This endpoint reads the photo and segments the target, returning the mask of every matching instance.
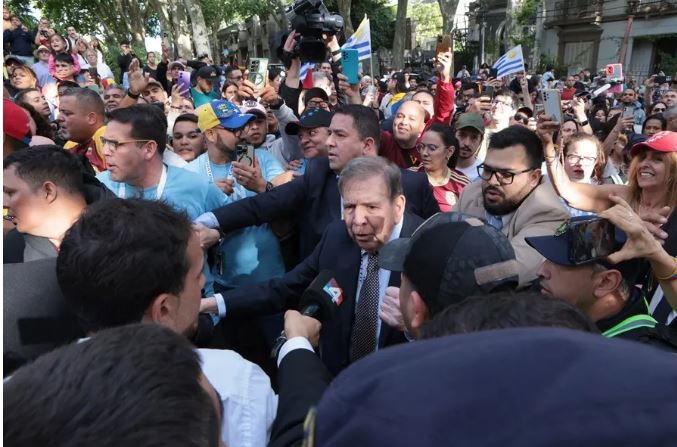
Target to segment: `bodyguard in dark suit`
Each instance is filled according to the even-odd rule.
[[[405,199],[401,192],[399,168],[379,157],[361,157],[351,160],[342,172],[338,185],[342,196],[344,218],[329,225],[311,255],[282,277],[268,282],[223,293],[228,320],[246,314],[276,313],[286,308],[296,308],[301,294],[321,270],[331,270],[343,292],[343,301],[334,318],[322,325],[320,355],[331,373],[336,374],[351,362],[380,348],[405,341],[404,334],[381,322],[377,314],[387,286],[399,286],[401,277],[378,267],[378,250],[391,240],[400,237],[409,237],[423,220],[405,211]]]
[[[347,105],[335,112],[330,128],[332,133],[326,143],[329,149],[328,158],[322,157],[308,160],[305,174],[264,194],[238,201],[213,211],[213,215],[208,218],[201,217],[197,221],[213,228],[219,227],[224,233],[245,227],[267,223],[282,218],[291,218],[296,222],[299,234],[299,252],[301,260],[310,255],[330,223],[341,219],[341,201],[339,193],[337,176],[348,162],[356,157],[377,155],[380,139],[380,132],[377,118],[370,108],[359,105]],[[401,183],[406,202],[406,210],[425,219],[440,211],[426,176],[421,173],[401,170]]]

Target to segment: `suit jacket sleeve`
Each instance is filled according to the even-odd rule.
[[[278,313],[288,308],[295,308],[302,293],[317,275],[319,271],[319,258],[327,239],[328,232],[326,231],[310,256],[305,259],[292,270],[287,272],[284,276],[251,286],[235,289],[222,294],[226,305],[226,318],[236,317],[240,315],[262,315]]]
[[[303,206],[306,188],[306,175],[297,178],[268,192],[240,200],[212,211],[216,217],[222,231],[227,232],[250,226],[256,226],[271,222],[281,218],[294,216],[295,212]]]
[[[316,354],[306,349],[299,349],[289,352],[282,361],[278,370],[279,398],[276,418],[272,428],[272,432],[269,447],[278,447],[294,445],[299,445],[304,435],[303,424],[309,409],[318,403],[324,391],[331,381],[332,376]]]

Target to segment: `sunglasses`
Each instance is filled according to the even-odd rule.
[[[529,119],[526,115],[520,114],[519,113],[514,116],[515,121],[520,122],[525,125],[527,125]]]

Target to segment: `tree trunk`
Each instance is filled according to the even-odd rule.
[[[354,32],[350,16],[351,6],[352,0],[337,0],[338,5],[339,13],[344,19],[344,32],[347,40]]]
[[[212,52],[208,41],[209,31],[206,25],[200,4],[194,0],[182,0],[190,17],[193,34],[193,42],[195,46],[196,55],[199,56],[205,54],[209,55],[210,59],[212,56]]]
[[[515,8],[515,0],[507,0],[506,11],[506,15],[504,31],[504,40],[503,38],[506,53],[512,46],[511,37],[513,33],[514,22],[512,16],[513,18],[513,12]]]
[[[449,34],[453,31],[455,14],[458,6],[459,0],[438,0],[443,22],[443,34]]]
[[[396,17],[395,31],[393,45],[393,59],[392,63],[393,69],[400,70],[404,68],[404,55],[406,31],[407,0],[398,0],[398,5]]]

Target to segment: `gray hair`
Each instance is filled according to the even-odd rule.
[[[630,299],[631,292],[630,287],[626,280],[622,279],[617,290],[622,300],[626,302]],[[600,263],[596,263],[592,265],[593,274],[595,274],[608,271],[609,269]]]
[[[338,188],[343,197],[343,192],[347,185],[354,180],[362,180],[376,176],[382,176],[388,190],[389,199],[393,200],[402,195],[401,178],[400,169],[391,162],[386,159],[379,156],[364,156],[352,159],[344,168],[341,172],[338,182]]]

